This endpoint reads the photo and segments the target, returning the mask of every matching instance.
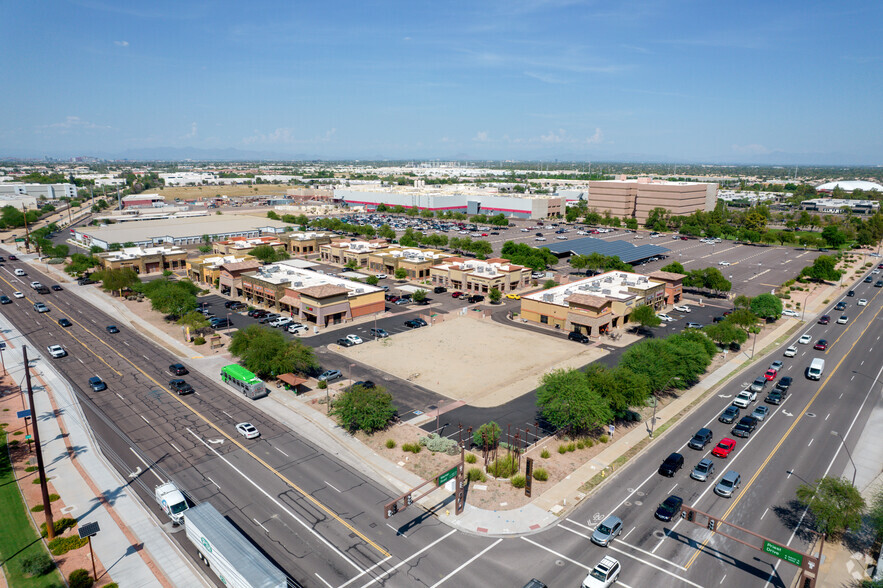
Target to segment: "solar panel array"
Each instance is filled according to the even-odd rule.
[[[620,240],[608,241],[591,237],[586,237],[570,241],[543,245],[554,253],[560,255],[568,253],[585,256],[595,253],[610,257],[615,256],[625,263],[630,263],[670,252],[670,249],[660,246],[647,244],[636,246],[629,242]]]

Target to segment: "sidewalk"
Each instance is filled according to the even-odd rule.
[[[40,350],[27,342],[1,315],[0,326],[7,345],[6,368],[17,381],[24,378],[24,367],[20,353],[21,345],[28,344],[33,370],[38,374],[33,378],[35,410],[39,424],[47,474],[66,506],[63,513],[55,513],[56,517],[63,515],[76,518],[79,523],[98,522],[101,531],[91,539],[95,556],[112,580],[123,586],[211,586],[201,576],[187,557],[165,533],[129,487],[131,480],[122,480],[99,449],[69,384],[53,370],[49,359],[41,356]]]

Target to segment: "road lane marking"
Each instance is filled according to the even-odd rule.
[[[324,481],[325,484],[339,493],[341,492],[341,491],[326,481]]]
[[[123,397],[118,393],[114,393],[121,399],[119,400],[125,401]]]
[[[436,588],[466,567],[474,561],[489,551],[504,540],[501,538],[465,562],[446,576],[429,588]]]
[[[686,571],[684,567],[678,565],[667,559],[627,543],[622,540],[616,540],[617,542],[651,557],[653,557],[684,571]],[[559,524],[558,527],[591,541],[590,537],[584,534]],[[610,543],[608,543],[608,547],[610,547]]]
[[[814,440],[814,438],[812,438],[809,442],[807,446],[807,447],[811,446]]]
[[[142,420],[149,425],[150,423],[143,415],[139,415]]]
[[[280,502],[263,488],[235,466],[223,455],[218,452],[207,442],[187,427],[186,429],[190,434],[253,486],[280,509],[286,513],[297,522],[305,529],[311,533],[324,544],[357,570],[362,572],[362,568],[355,562],[333,545],[318,532]]]
[[[274,446],[274,449],[286,457],[289,457],[289,455],[277,447]]]
[[[332,588],[331,584],[329,583],[317,573],[314,573],[318,579],[319,578],[328,588]]]
[[[883,312],[883,306],[874,314],[874,317],[859,335],[854,342],[800,413],[786,432],[779,440],[776,445],[755,473],[732,503],[724,514],[718,520],[723,521],[729,516],[742,499],[747,494],[747,490],[750,488],[784,443],[821,393],[832,379],[845,360],[852,352],[854,348],[862,338],[866,332],[874,323],[880,313]],[[688,569],[695,561],[708,543],[709,539],[707,537],[696,550],[686,565]],[[880,371],[871,386],[875,385],[880,373]],[[854,425],[858,412],[853,421]],[[840,446],[838,446],[838,452],[835,456],[839,453]],[[883,367],[881,367],[881,372],[883,372]]]
[[[206,478],[220,490],[220,486],[211,478],[207,476],[205,476]]]
[[[178,452],[181,453],[181,451],[174,443],[170,442],[169,442],[172,447]]]
[[[764,520],[763,519],[769,510],[769,507],[767,507],[764,512],[760,518],[760,520]],[[789,472],[789,476],[790,478],[790,474]]]
[[[159,480],[161,484],[165,482],[147,462],[137,453],[133,447],[129,447],[132,452],[147,469],[148,471],[152,472],[155,476]]]
[[[386,571],[374,578],[369,582],[363,585],[361,588],[366,588],[381,580],[412,559],[416,557],[457,532],[456,530],[451,530],[451,531],[413,554]],[[349,582],[347,584],[343,584],[338,588],[344,588]]]
[[[262,528],[266,532],[269,534],[269,530],[261,523],[257,520],[258,519],[253,518],[253,521]]]

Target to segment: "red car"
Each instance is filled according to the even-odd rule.
[[[734,449],[736,445],[736,441],[730,438],[723,438],[714,448],[712,451],[712,455],[722,458],[727,458]]]
[[[828,345],[827,341],[823,339],[821,339],[814,345],[814,349],[819,350],[826,350]]]
[[[18,260],[17,256],[15,255],[9,255],[8,258],[9,260],[14,261]]]
[[[487,233],[482,233],[481,236],[483,237],[487,237],[490,235]]]
[[[818,323],[824,325],[825,325],[829,324],[830,320],[830,316],[826,315],[824,315],[819,318]]]
[[[685,236],[682,236],[681,235],[680,240],[684,241],[689,240],[689,238]]]
[[[774,380],[777,376],[777,370],[773,369],[769,369],[765,372],[764,376],[767,381],[771,381]]]
[[[462,292],[456,291],[451,294],[452,298],[460,298],[463,294]]]

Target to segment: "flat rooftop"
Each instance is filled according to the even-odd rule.
[[[263,230],[282,231],[289,225],[281,221],[245,215],[222,215],[183,219],[151,220],[99,227],[77,227],[76,232],[110,243],[137,242],[150,240],[156,237],[185,238],[196,236],[233,233],[245,231]]]
[[[298,264],[282,261],[277,263],[261,267],[254,275],[260,279],[276,285],[289,284],[292,289],[299,290],[324,286],[333,286],[345,288],[350,297],[373,292],[379,292],[383,290],[378,287],[333,276],[302,268]]]
[[[620,301],[624,302],[639,296],[632,290],[647,291],[664,283],[650,280],[647,276],[631,272],[613,271],[580,280],[533,293],[521,297],[537,301],[554,304],[560,306],[569,306],[566,299],[573,295],[579,295]]]
[[[585,256],[595,253],[610,257],[617,256],[623,263],[629,263],[668,253],[670,249],[657,245],[645,244],[637,246],[627,241],[619,240],[608,241],[591,237],[586,237],[567,241],[551,243],[544,246],[557,255],[572,254]]]

